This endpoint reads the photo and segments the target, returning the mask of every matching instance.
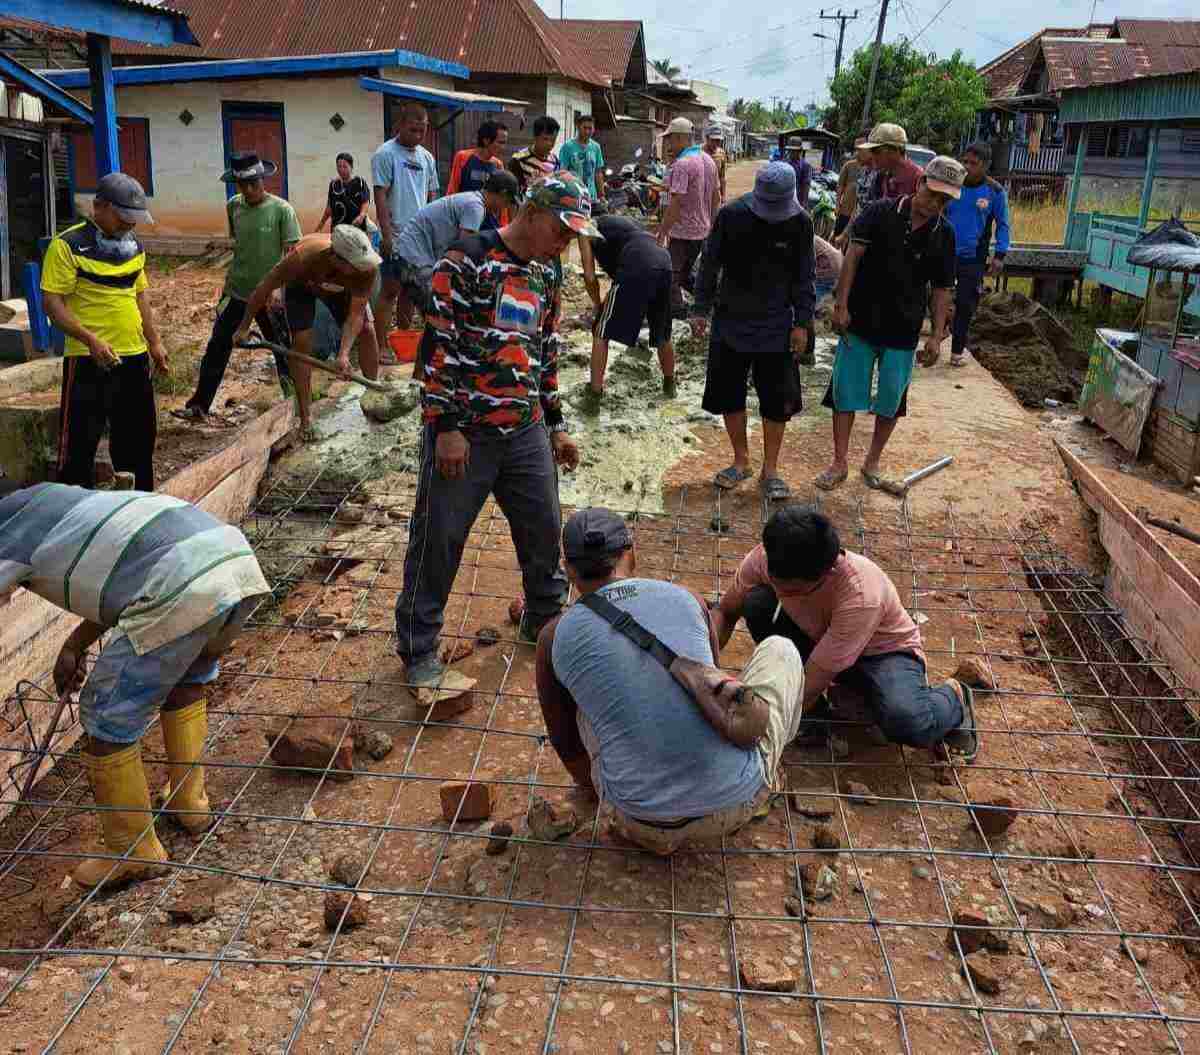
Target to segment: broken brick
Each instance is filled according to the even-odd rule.
[[[473,640],[465,639],[458,639],[443,643],[440,658],[443,664],[451,664],[472,655],[475,650],[475,644]]]
[[[999,993],[1001,989],[1001,974],[999,968],[999,963],[983,952],[977,952],[965,957],[965,969],[977,989],[984,994],[994,995]]]
[[[842,844],[838,835],[828,825],[818,825],[812,835],[812,846],[818,849],[828,851],[840,849]]]
[[[983,949],[999,953],[1007,953],[1009,949],[1009,942],[1007,938],[997,934],[990,927],[990,921],[983,915],[973,911],[956,911],[953,918],[954,926],[947,932],[947,945],[952,950],[956,949],[955,936],[964,955],[970,955]]]
[[[954,679],[971,688],[987,689],[991,690],[996,688],[995,680],[983,661],[975,657],[967,657],[960,662],[953,675]]]
[[[999,796],[993,799],[971,805],[971,812],[980,829],[987,837],[994,837],[1004,834],[1016,820],[1019,814],[1012,799],[1006,796]]]
[[[446,781],[441,784],[439,791],[443,816],[448,823],[456,819],[462,821],[481,820],[490,817],[493,807],[493,793],[490,785],[471,781]]]
[[[328,778],[337,781],[347,781],[353,778],[354,746],[353,730],[347,730],[345,719],[300,717],[285,725],[276,725],[266,732],[267,743],[271,745],[270,758],[278,766],[323,771],[329,766]],[[347,772],[333,772],[340,769]]]
[[[324,908],[324,925],[327,930],[335,931],[340,923],[343,930],[353,929],[365,925],[368,919],[368,903],[362,896],[346,891],[331,890],[326,893]],[[345,917],[343,922],[343,912]]]
[[[796,981],[795,977],[785,965],[768,960],[760,956],[753,956],[739,960],[740,975],[743,986],[750,989],[773,992],[791,992],[795,989]]]

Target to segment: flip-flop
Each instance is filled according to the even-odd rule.
[[[734,465],[726,468],[717,473],[714,478],[715,487],[725,490],[733,489],[752,475],[749,469],[741,469]]]
[[[814,485],[820,489],[827,491],[833,490],[848,478],[848,471],[844,471],[840,474],[836,473],[829,469],[825,469],[814,481]]]
[[[792,494],[790,487],[780,476],[770,476],[762,479],[760,486],[764,496],[769,501],[783,501],[789,499]]]
[[[977,757],[979,749],[979,742],[971,688],[964,683],[955,679],[949,679],[946,685],[958,685],[963,711],[963,718],[958,728],[949,733],[943,741],[943,745],[952,762],[965,765],[973,763]]]
[[[967,363],[966,355],[957,355],[959,356],[952,355],[950,359],[950,365],[953,367],[965,367]]]
[[[882,489],[882,477],[876,472],[869,471],[864,468],[860,470],[862,478],[867,487],[876,490]]]
[[[182,421],[193,424],[202,424],[207,421],[208,415],[198,407],[194,406],[184,406],[186,407],[172,409],[169,411],[170,415]]]

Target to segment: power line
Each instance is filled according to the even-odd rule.
[[[915,44],[920,38],[933,24],[950,5],[954,0],[945,0],[942,6],[916,35],[909,40],[909,44]]]
[[[835,15],[826,15],[823,8],[820,14],[820,20],[838,21],[839,25],[836,49],[834,77],[836,77],[840,71],[843,52],[843,46],[847,22],[858,19],[859,13],[857,8],[852,15],[845,15],[840,8]]]

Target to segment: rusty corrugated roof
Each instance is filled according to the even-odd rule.
[[[608,78],[572,39],[555,26],[533,0],[410,0],[406,3],[346,6],[345,0],[172,0],[185,13],[200,44],[199,56],[195,49],[160,49],[129,42],[114,42],[114,53],[130,56],[209,58],[265,58],[401,48],[465,65],[476,73],[558,76],[596,86],[607,86]]]
[[[1184,47],[1200,47],[1200,21],[1193,20],[1143,19],[1117,18],[1116,23],[1116,35],[1131,44],[1165,47],[1179,46]]]
[[[643,29],[641,21],[621,20],[566,19],[553,21],[555,25],[587,53],[598,68],[613,81],[625,82],[634,48]]]
[[[1047,36],[1058,37],[1086,36],[1088,29],[1077,27],[1047,27],[1027,38],[989,62],[979,67],[979,71],[986,81],[988,98],[1007,98],[1022,94],[1022,86],[1034,63],[1041,53],[1041,39]]]

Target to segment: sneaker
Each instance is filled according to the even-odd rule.
[[[948,679],[945,683],[958,697],[962,706],[963,715],[958,727],[944,738],[943,744],[952,762],[959,764],[970,764],[975,761],[979,750],[979,741],[973,704],[973,693],[969,686],[954,679]]]
[[[662,389],[664,397],[668,399],[675,399],[677,396],[677,383],[674,376],[664,376],[663,379]]]
[[[406,665],[405,674],[407,683],[413,688],[423,688],[434,687],[439,683],[445,672],[445,666],[440,660],[435,650],[422,656],[415,657]]]

